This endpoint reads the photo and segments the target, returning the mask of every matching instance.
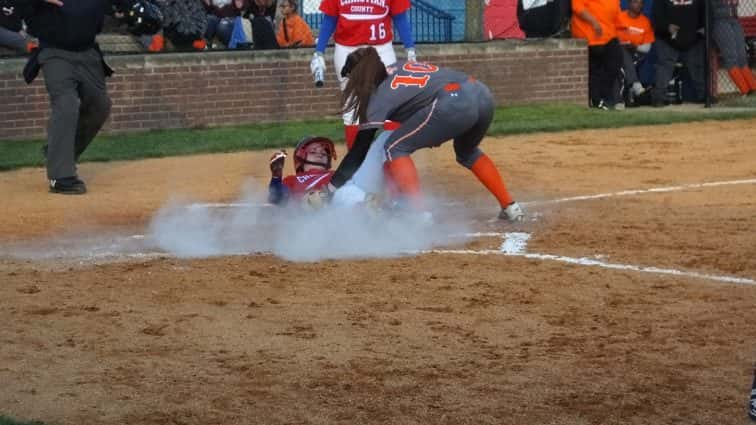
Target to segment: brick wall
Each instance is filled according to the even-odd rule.
[[[113,104],[112,114],[104,131],[109,133],[158,129],[227,125],[257,122],[281,122],[294,119],[337,117],[339,109],[338,87],[330,62],[326,88],[314,88],[309,72],[310,49],[256,52],[248,51],[109,56],[108,61],[117,73],[107,81]],[[464,70],[489,85],[500,105],[551,102],[585,103],[587,96],[587,48],[580,40],[560,39],[537,41],[499,41],[471,44],[419,45],[418,53],[421,58],[438,64]],[[48,114],[48,98],[41,75],[32,85],[26,85],[20,75],[24,59],[0,60],[0,140],[44,137]]]

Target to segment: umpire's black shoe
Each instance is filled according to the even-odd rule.
[[[57,179],[51,179],[49,182],[49,191],[52,193],[75,195],[83,194],[87,191],[85,183],[76,176],[68,177]]]

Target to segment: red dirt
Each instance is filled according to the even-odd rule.
[[[756,285],[725,283],[704,279],[579,266],[520,257],[432,254],[401,258],[292,264],[267,254],[190,260],[169,258],[101,264],[0,259],[0,414],[52,424],[294,424],[687,424],[744,424],[756,349]],[[521,225],[491,224],[479,230],[532,232],[528,251],[576,257],[602,255],[605,261],[756,280],[756,183],[531,206],[538,220]],[[482,146],[497,162],[517,199],[529,201],[693,183],[756,179],[756,120],[531,135],[486,140]],[[252,177],[264,187],[269,151],[81,165],[91,191],[83,197],[47,195],[41,168],[0,173],[0,183],[7,200],[0,208],[0,245],[126,227],[140,230],[171,197],[218,203],[235,199],[243,182]],[[466,203],[481,221],[496,214],[495,202],[454,159],[449,145],[416,156],[425,187]],[[497,249],[500,239],[483,237],[468,244],[469,249]]]

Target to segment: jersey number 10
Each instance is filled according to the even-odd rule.
[[[415,87],[424,88],[427,84],[430,78],[428,74],[437,72],[439,69],[437,66],[426,63],[416,62],[408,62],[403,65],[402,69],[409,72],[427,74],[422,76],[410,75],[395,75],[391,82],[391,89],[397,89],[400,87]]]

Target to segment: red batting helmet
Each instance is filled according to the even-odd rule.
[[[329,170],[331,169],[332,160],[336,160],[337,156],[335,151],[334,142],[330,139],[325,137],[307,136],[298,142],[294,151],[294,164],[296,172],[302,172],[305,164],[310,164],[322,166]],[[327,153],[327,163],[324,164],[307,161],[307,155],[306,148],[312,143],[318,143],[323,146]]]

